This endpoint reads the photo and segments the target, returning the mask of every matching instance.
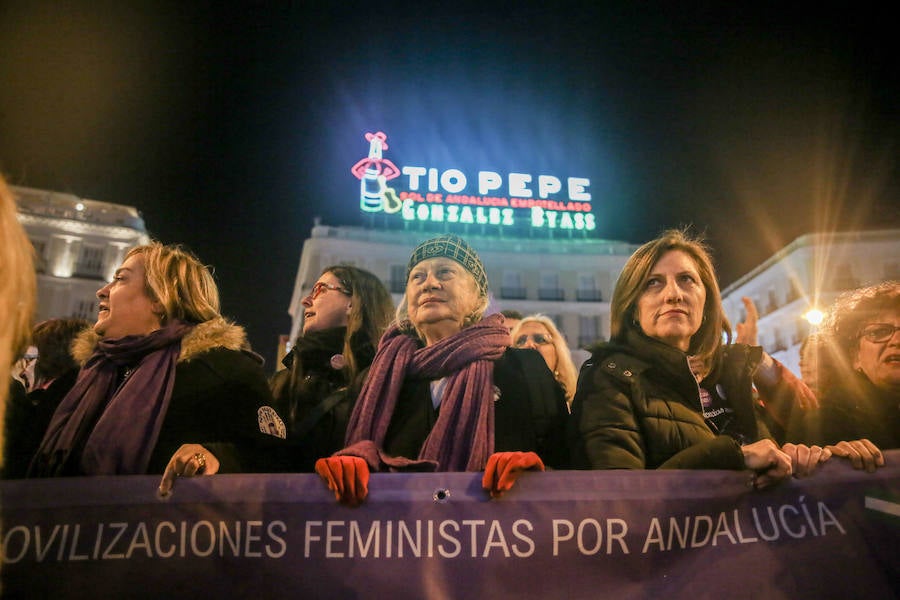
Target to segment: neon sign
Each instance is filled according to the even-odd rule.
[[[383,157],[383,151],[388,149],[384,132],[367,133],[365,137],[369,144],[368,156],[358,161],[350,170],[360,181],[360,209],[369,213],[397,214],[402,220],[505,226],[528,226],[534,228],[578,230],[593,230],[597,227],[591,209],[590,179],[570,176],[564,180],[552,175],[533,175],[525,173],[510,173],[505,176],[493,171],[479,171],[472,180],[475,194],[464,193],[470,188],[470,178],[460,169],[441,170],[420,166],[403,166],[400,170],[390,160]],[[387,182],[401,176],[405,177],[405,190],[387,186]],[[565,186],[565,198],[560,196]]]

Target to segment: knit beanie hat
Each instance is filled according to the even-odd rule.
[[[451,234],[444,234],[423,242],[415,248],[410,258],[407,268],[407,280],[413,267],[423,260],[440,257],[452,259],[460,264],[475,278],[482,296],[488,296],[488,283],[483,264],[476,252],[467,242],[458,236]]]

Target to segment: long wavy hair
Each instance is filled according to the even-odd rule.
[[[695,355],[710,367],[712,358],[723,343],[723,337],[729,344],[732,337],[732,329],[722,306],[721,295],[709,249],[701,238],[691,236],[686,230],[672,229],[663,232],[660,236],[637,249],[627,261],[617,281],[611,302],[611,340],[622,341],[629,330],[642,331],[636,319],[636,308],[654,266],[667,252],[675,250],[682,251],[693,260],[706,293],[701,326],[691,339],[688,354]]]
[[[325,268],[321,274],[330,273],[339,280],[343,288],[351,294],[349,315],[342,353],[347,363],[345,368],[348,380],[352,381],[360,371],[368,365],[361,365],[353,350],[352,343],[362,336],[376,347],[382,335],[392,320],[394,309],[392,297],[379,278],[367,270],[348,265],[333,265]]]

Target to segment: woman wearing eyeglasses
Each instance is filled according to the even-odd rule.
[[[805,414],[790,434],[790,438],[809,443],[827,444],[833,455],[851,460],[854,467],[871,471],[885,463],[879,449],[900,448],[900,282],[891,281],[853,291],[837,299],[817,337],[817,375],[821,409]]]
[[[368,271],[351,266],[340,265],[326,267],[303,301],[304,317],[301,335],[282,362],[287,368],[278,372],[271,381],[276,410],[286,421],[288,449],[274,470],[294,472],[313,472],[315,460],[343,448],[347,423],[361,384],[361,373],[371,364],[378,341],[393,317],[394,307],[390,294],[379,279]]]
[[[571,357],[571,353],[562,334],[551,319],[544,315],[538,314],[524,317],[515,327],[511,334],[514,347],[519,348],[531,348],[537,350],[543,357],[549,368],[565,393],[567,403],[570,404],[574,396],[577,382],[577,372]]]
[[[510,335],[500,314],[482,318],[488,304],[488,282],[482,262],[468,242],[449,233],[423,242],[414,250],[408,264],[405,295],[397,312],[397,319],[382,338],[349,422],[345,448],[316,462],[315,468],[339,501],[355,506],[367,497],[370,471],[484,471],[481,484],[494,497],[510,489],[521,471],[566,466],[565,424],[568,413],[563,395],[538,354],[509,348]]]

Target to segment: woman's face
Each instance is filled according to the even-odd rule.
[[[662,256],[652,269],[643,291],[637,302],[637,320],[644,334],[686,352],[689,348],[691,338],[699,329],[702,323],[706,292],[693,259],[681,250],[670,250]]]
[[[146,335],[160,328],[163,312],[162,306],[147,294],[146,281],[143,256],[137,254],[129,257],[116,271],[112,281],[97,292],[99,301],[98,318],[93,328],[100,335],[105,338],[115,339],[131,335]]]
[[[459,263],[451,259],[438,257],[421,261],[412,268],[406,287],[407,308],[410,321],[425,338],[427,346],[462,330],[466,317],[474,312],[480,301],[478,286],[473,276]]]
[[[345,326],[348,322],[348,316],[350,312],[352,295],[350,291],[346,289],[337,276],[330,272],[326,272],[319,277],[310,294],[303,299],[302,303],[305,308],[304,313],[303,330],[304,334],[311,332]]]
[[[900,390],[900,329],[900,311],[885,311],[872,320],[864,324],[861,330],[857,354],[853,367],[861,371],[878,388],[884,390]],[[895,329],[888,336],[891,326]]]
[[[529,321],[521,324],[515,336],[514,345],[517,348],[532,348],[540,352],[551,371],[557,370],[558,357],[550,331],[541,322]]]

